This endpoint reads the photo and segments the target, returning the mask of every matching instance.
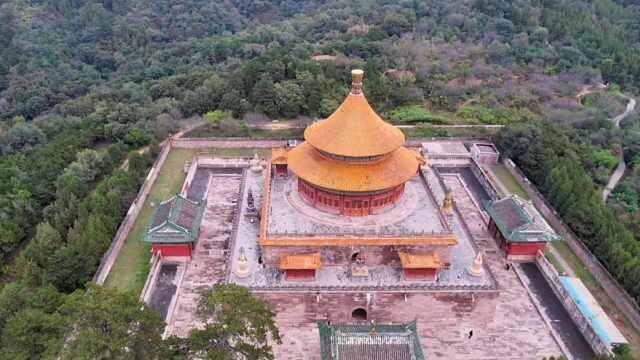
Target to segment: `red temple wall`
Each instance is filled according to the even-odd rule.
[[[152,250],[154,254],[161,254],[162,257],[191,257],[192,249],[191,244],[152,244]]]
[[[291,269],[285,271],[285,279],[288,281],[298,281],[313,280],[315,277],[315,270],[311,269]]]
[[[437,272],[436,269],[431,269],[424,268],[420,269],[403,269],[404,278],[408,280],[435,280]]]
[[[511,243],[507,245],[506,251],[508,256],[516,255],[514,256],[526,255],[535,256],[539,250],[544,250],[546,243]]]
[[[404,184],[398,186],[383,193],[361,195],[359,194],[337,194],[325,191],[299,179],[298,182],[298,189],[299,193],[304,200],[311,205],[321,210],[331,213],[352,216],[364,216],[372,214],[377,214],[394,205],[404,192]]]
[[[275,164],[274,166],[276,175],[286,177],[288,173],[288,168],[286,164]]]

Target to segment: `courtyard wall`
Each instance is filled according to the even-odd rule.
[[[282,140],[249,140],[245,138],[217,138],[213,139],[201,138],[172,138],[170,141],[173,147],[180,148],[196,149],[219,148],[275,148],[284,147],[288,141]]]
[[[113,266],[118,255],[135,223],[138,216],[144,205],[146,198],[155,182],[162,167],[172,147],[170,142],[163,142],[160,153],[156,159],[137,195],[135,199],[132,203],[125,217],[121,223],[109,248],[102,259],[98,269],[93,278],[93,282],[101,285],[105,282],[110,271]]]
[[[559,275],[553,266],[544,256],[542,252],[538,252],[536,256],[536,263],[541,272],[551,287],[573,321],[596,354],[602,354],[607,355],[611,354],[607,344],[597,335],[588,318],[580,311],[579,307],[560,282]]]
[[[616,305],[625,315],[631,322],[636,329],[640,330],[640,309],[635,302],[611,275],[601,263],[577,237],[562,220],[553,207],[549,204],[541,193],[537,189],[524,175],[511,159],[504,159],[504,164],[522,187],[538,210],[539,210],[548,222],[563,239],[576,255],[585,265],[589,271],[596,279]]]

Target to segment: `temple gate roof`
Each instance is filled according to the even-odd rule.
[[[311,254],[302,254],[286,255],[281,258],[279,268],[283,270],[294,269],[298,270],[303,269],[309,269],[316,270],[321,267],[321,258],[320,253],[315,253]]]
[[[485,208],[489,215],[505,238],[511,242],[545,242],[559,239],[560,238],[531,203],[522,199],[518,196],[514,194],[506,198],[486,203]]]
[[[416,321],[407,324],[391,325],[330,325],[319,322],[318,326],[320,336],[321,354],[321,360],[386,360],[390,359],[399,360],[421,360],[425,359],[417,334]]]
[[[439,269],[445,266],[441,260],[440,256],[435,252],[428,254],[416,254],[405,252],[398,252],[401,262],[402,268],[407,269]]]
[[[196,240],[204,211],[204,201],[197,202],[186,198],[179,194],[161,203],[157,206],[150,224],[144,236],[143,241],[151,243],[162,243],[171,244],[192,242]]]

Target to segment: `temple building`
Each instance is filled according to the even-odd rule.
[[[280,269],[287,281],[312,281],[328,266],[348,266],[350,278],[369,278],[369,266],[385,265],[404,269],[405,278],[412,280],[436,281],[441,270],[449,267],[451,259],[450,248],[459,242],[449,223],[450,212],[446,207],[443,211],[419,174],[419,167],[427,165],[418,152],[406,148],[404,134],[397,128],[381,119],[370,106],[362,90],[363,70],[353,70],[351,91],[337,110],[326,119],[310,125],[304,132],[305,141],[292,148],[274,149],[264,179],[261,218],[259,233],[260,261],[266,266]]]
[[[337,110],[325,120],[309,126],[304,133],[305,142],[288,152],[288,166],[298,178],[298,191],[307,203],[322,210],[348,216],[364,216],[379,213],[394,205],[403,194],[405,183],[417,174],[420,158],[416,153],[404,147],[405,137],[399,129],[383,121],[372,109],[362,91],[363,70],[354,70],[351,92]]]
[[[500,200],[489,202],[485,205],[486,210],[490,217],[488,228],[489,233],[497,240],[498,246],[506,252],[507,258],[515,260],[528,260],[533,261],[538,251],[545,249],[547,242],[560,239],[557,235],[531,203],[522,199],[515,194]]]
[[[143,240],[151,244],[153,254],[162,258],[180,258],[184,260],[190,260],[195,243],[198,238],[200,226],[205,206],[205,201],[197,201],[191,200],[179,194],[159,204],[156,208],[154,214],[145,234]]]

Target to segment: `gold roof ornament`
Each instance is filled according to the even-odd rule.
[[[402,269],[440,269],[444,267],[444,264],[441,259],[438,253],[435,252],[427,254],[417,254],[406,252],[398,252],[401,263]]]
[[[313,253],[311,254],[299,254],[287,255],[283,256],[280,260],[279,268],[282,270],[316,270],[321,268],[321,258],[320,253]]]
[[[472,263],[467,269],[467,271],[470,275],[478,277],[483,275],[484,274],[483,263],[483,253],[479,252],[475,257]]]
[[[441,210],[443,214],[449,216],[453,215],[453,194],[451,190],[452,189],[447,189]]]

